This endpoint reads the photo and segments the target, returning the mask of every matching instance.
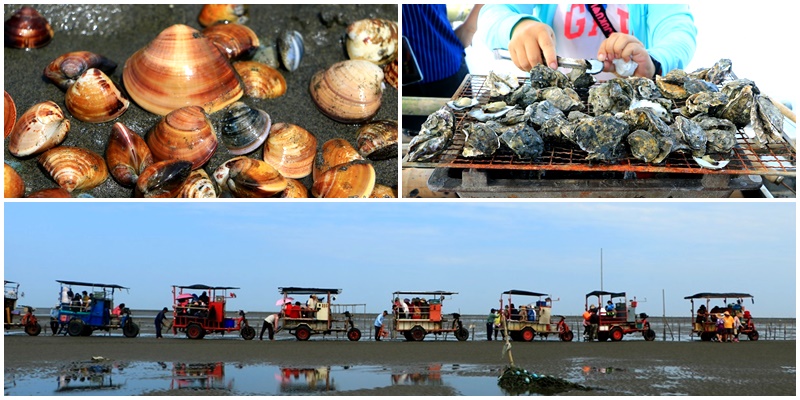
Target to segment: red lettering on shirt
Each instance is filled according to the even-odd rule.
[[[628,23],[629,17],[629,13],[625,10],[621,8],[617,8],[617,13],[619,17],[620,27],[619,33],[620,32],[625,34],[629,34]]]
[[[582,15],[584,11],[582,5],[573,4],[570,9],[566,14],[566,19],[564,27],[565,29],[564,36],[568,39],[574,39],[582,36],[584,31],[586,22],[585,17],[577,19],[574,23],[578,30],[576,32],[572,32],[573,20],[573,9],[578,8],[577,12]]]

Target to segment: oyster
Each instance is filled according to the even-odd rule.
[[[533,112],[533,107],[526,107],[524,110],[519,108],[515,108],[510,110],[503,116],[496,121],[500,123],[506,125],[515,125],[522,122],[527,122],[530,118]]]
[[[490,71],[484,84],[484,86],[489,88],[491,98],[495,98],[507,95],[519,87],[519,83],[517,78],[513,76],[504,74],[500,74]]]
[[[689,77],[685,71],[676,69],[671,71],[664,76],[656,76],[656,85],[663,96],[669,99],[678,100],[686,99],[690,95],[684,87],[684,84]]]
[[[638,99],[650,99],[661,98],[662,96],[653,80],[641,77],[629,77],[627,80],[631,85],[634,89],[634,97]]]
[[[519,159],[533,159],[539,157],[544,150],[544,141],[533,128],[524,123],[521,123],[503,128],[499,138],[500,142],[507,146]]]
[[[750,122],[750,111],[753,107],[755,100],[755,95],[759,93],[757,88],[750,80],[737,80],[726,83],[722,88],[721,92],[728,96],[728,103],[715,115],[729,120],[734,123],[737,127],[743,127]]]
[[[705,132],[700,125],[682,116],[677,116],[673,129],[678,135],[678,139],[682,142],[687,145],[693,156],[700,157],[705,154],[707,142],[707,137]]]
[[[658,159],[660,154],[662,153],[662,142],[654,135],[644,130],[636,130],[628,135],[627,140],[631,150],[632,155],[636,158],[645,162],[650,163]]]
[[[547,100],[533,104],[527,108],[532,108],[531,118],[530,119],[534,127],[540,127],[547,121],[556,118],[563,120],[565,117],[564,113],[549,101]]]
[[[756,95],[750,114],[750,124],[755,132],[755,137],[761,145],[765,145],[769,143],[778,143],[782,141],[783,127],[783,116],[774,104],[770,101],[768,97],[761,95]]]
[[[542,64],[537,64],[530,72],[530,81],[533,88],[541,89],[551,87],[557,87],[562,88],[571,87],[572,85],[568,77],[561,72],[550,68]]]
[[[447,103],[448,106],[453,109],[458,111],[473,107],[480,102],[476,99],[466,97],[462,97],[456,100],[452,100]]]
[[[518,105],[522,107],[526,107],[540,100],[540,89],[533,88],[530,84],[521,85],[521,86],[506,96],[505,97],[505,103],[512,105]]]
[[[466,136],[462,153],[463,157],[490,157],[496,152],[500,144],[498,136],[491,127],[486,124],[480,123],[471,123],[463,131]]]
[[[716,63],[709,69],[704,77],[699,79],[704,79],[716,85],[720,85],[725,80],[732,74],[732,64],[731,60],[727,59],[721,59]]]
[[[726,119],[717,118],[704,114],[700,114],[691,119],[698,124],[705,130],[707,137],[707,153],[729,153],[736,143],[736,136],[737,128],[732,122]]]
[[[701,92],[692,95],[687,98],[684,106],[680,110],[681,114],[687,117],[691,117],[702,113],[714,115],[724,106],[728,103],[728,96],[721,92]]]
[[[666,122],[669,122],[671,116],[667,109],[660,103],[654,101],[641,99],[642,100],[635,100],[631,102],[630,109],[642,108],[646,108],[652,110],[658,117]]]
[[[633,86],[625,79],[614,78],[602,84],[592,87],[589,91],[588,103],[593,107],[595,115],[600,115],[606,113],[613,113],[622,112],[629,108],[631,102],[634,95],[633,90]]]
[[[577,123],[574,131],[570,136],[571,140],[588,153],[587,160],[594,160],[611,163],[615,162],[625,155],[623,143],[629,132],[629,127],[627,123],[621,119],[611,116],[599,116],[594,118],[584,119]]]
[[[617,115],[629,124],[630,130],[635,131],[644,131],[651,135],[657,143],[653,145],[646,136],[639,134],[632,139],[628,139],[634,157],[646,162],[659,163],[663,161],[673,150],[674,145],[678,142],[672,129],[650,108],[636,108]],[[655,150],[642,148],[643,146],[656,146],[659,150],[657,155],[651,158],[648,154]],[[637,149],[632,148],[639,145]]]
[[[547,120],[543,122],[537,131],[542,138],[549,142],[559,142],[563,143],[570,142],[572,134],[576,125],[577,125],[578,121],[567,121],[563,116],[559,116]]]
[[[583,110],[586,108],[581,101],[580,97],[576,91],[570,88],[563,89],[555,87],[545,89],[541,91],[541,97],[546,100],[565,113],[575,110]]]
[[[431,159],[446,149],[453,137],[454,113],[449,109],[440,109],[429,116],[422,126],[418,135],[412,139],[409,145],[409,150],[408,161],[423,161]]]
[[[483,105],[481,108],[486,114],[495,113],[505,109],[508,105],[503,101],[496,101],[498,102],[493,102]]]
[[[479,121],[484,122],[491,120],[500,118],[501,117],[511,110],[515,108],[514,106],[507,106],[496,112],[488,113],[481,109],[475,109],[469,112],[469,115],[473,118]]]

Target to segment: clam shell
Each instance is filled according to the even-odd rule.
[[[394,157],[397,157],[398,143],[398,126],[396,121],[386,120],[369,122],[361,127],[356,131],[357,139],[357,146],[361,155],[372,160],[382,160]]]
[[[251,108],[242,102],[237,102],[225,108],[224,114],[220,123],[220,138],[228,149],[231,154],[237,155],[241,155],[249,153],[253,151],[265,141],[270,132],[271,125],[271,118],[265,111],[258,109]]]
[[[245,157],[246,156],[240,156],[229,160],[222,164],[214,173],[214,179],[220,187],[229,190],[234,196],[239,197],[255,198],[270,197],[282,192],[287,188],[287,180],[275,169],[265,162]]]
[[[25,198],[72,198],[71,194],[66,189],[60,188],[53,188],[43,189],[30,194]]]
[[[281,60],[285,68],[290,71],[293,71],[297,69],[304,54],[304,42],[302,34],[296,31],[283,31],[278,38],[278,48]]]
[[[287,179],[287,186],[285,190],[281,194],[281,198],[308,198],[308,191],[306,187],[299,181],[295,179]]]
[[[216,47],[213,42],[194,29],[185,25],[173,25],[163,31],[144,48],[136,52],[126,61],[123,72],[123,82],[128,93],[135,102],[146,110],[159,115],[165,115],[178,108],[191,105],[202,106],[209,115],[238,100],[244,94],[238,78],[226,58]]]
[[[345,123],[357,123],[371,119],[377,113],[381,103],[382,90],[381,85],[384,77],[381,68],[367,61],[361,60],[349,60],[336,63],[326,70],[317,72],[311,79],[310,90],[312,99],[322,113],[335,120]]]
[[[82,121],[92,123],[99,123],[111,121],[122,115],[128,109],[129,101],[122,93],[114,82],[100,70],[95,68],[90,68],[84,72],[66,92],[65,97],[65,104],[70,113],[76,118]]]
[[[121,122],[118,122],[113,125],[111,134],[105,154],[106,162],[112,177],[120,184],[127,187],[131,187],[135,185],[138,178],[145,168],[154,162],[153,156],[146,143],[140,136],[131,130]]]
[[[176,197],[191,173],[192,164],[184,160],[167,160],[154,163],[145,168],[139,176],[136,185],[134,193],[136,197],[155,198],[169,198]]]
[[[16,108],[15,104],[12,98],[8,93],[9,92],[4,91],[4,137],[8,137],[13,129],[15,124],[17,115]]]
[[[54,32],[48,21],[32,7],[24,6],[10,17],[5,23],[5,46],[15,48],[38,48],[46,46],[53,38]]]
[[[243,82],[245,93],[250,97],[264,99],[271,99],[279,97],[286,93],[287,87],[286,81],[279,71],[265,64],[253,61],[240,61],[233,65]]]
[[[200,168],[204,164],[212,157],[217,147],[217,140],[215,131],[203,109],[197,106],[188,106],[172,111],[160,120],[147,134],[145,139],[155,161],[172,160],[189,160],[193,165],[192,169]]]
[[[63,112],[57,104],[51,101],[36,104],[22,114],[12,130],[9,138],[8,149],[15,156],[22,157],[43,152],[54,147],[63,141],[70,127],[70,121],[66,119]]]
[[[204,169],[199,169],[192,172],[182,186],[177,196],[179,198],[216,198],[217,194],[215,186],[213,182]]]
[[[255,32],[247,26],[234,23],[219,23],[206,28],[201,32],[209,39],[230,59],[246,58],[252,56],[257,50],[260,44],[259,40]]]
[[[371,164],[366,161],[359,160],[335,166],[323,173],[315,179],[312,188],[312,195],[316,197],[327,198],[366,198],[371,194],[374,188],[375,180],[375,171]]]
[[[372,193],[370,194],[369,198],[397,198],[397,191],[390,187],[384,185],[376,184],[373,189]]]
[[[316,158],[313,173],[313,179],[315,180],[324,173],[335,166],[348,163],[352,161],[363,160],[363,158],[360,154],[350,143],[343,139],[342,138],[332,139],[324,143]]]
[[[347,35],[346,48],[350,59],[355,59],[366,60],[379,65],[384,65],[396,59],[398,47],[398,27],[396,22],[384,19],[376,19],[365,19],[354,22],[346,30]]]
[[[23,196],[25,191],[25,186],[24,182],[18,173],[8,164],[4,163],[4,198],[19,198]]]
[[[75,190],[89,190],[103,183],[109,177],[105,162],[101,156],[85,149],[74,147],[60,146],[49,150],[39,156],[38,161],[42,168],[47,171],[58,185],[71,193]]]
[[[76,51],[63,54],[50,63],[43,71],[44,75],[59,87],[65,91],[87,70],[91,68],[96,68],[102,71],[106,74],[111,74],[116,68],[117,64],[111,60],[103,56],[87,51]]]
[[[274,167],[285,177],[299,179],[311,174],[317,147],[317,141],[314,135],[296,124],[278,123],[273,126],[264,146],[263,157],[264,161]]]
[[[398,88],[398,62],[396,58],[395,60],[385,65],[383,70],[385,77],[385,81],[389,84],[396,89]]]
[[[198,21],[202,27],[210,26],[221,21],[226,21],[241,24],[247,23],[249,19],[249,9],[248,5],[234,4],[206,4],[203,7],[198,17]]]

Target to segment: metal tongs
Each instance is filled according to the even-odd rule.
[[[560,67],[585,70],[586,73],[592,75],[602,72],[604,67],[604,63],[598,60],[590,59],[576,59],[557,56],[557,62]],[[494,49],[493,52],[496,59],[504,59],[511,60],[510,54],[507,49]]]

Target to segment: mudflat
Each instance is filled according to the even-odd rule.
[[[537,341],[532,343],[512,343],[511,354],[516,365],[536,372],[566,379],[599,390],[573,393],[583,395],[648,395],[671,394],[706,395],[796,395],[796,341],[744,341],[739,343],[635,341],[609,342],[575,342]],[[129,339],[119,336],[78,337],[7,335],[4,339],[5,375],[25,376],[26,372],[47,370],[73,362],[87,361],[95,355],[112,360],[131,362],[235,363],[242,365],[266,364],[298,368],[314,368],[324,366],[376,366],[388,368],[426,369],[432,364],[459,366],[458,374],[469,376],[496,376],[509,361],[502,354],[503,341],[470,341],[464,342],[427,340],[423,342],[315,340],[304,342],[292,340],[264,341],[245,341],[237,337],[191,340],[169,334],[163,339],[143,337]],[[355,395],[446,395],[460,393],[445,387],[420,385],[333,393]]]

